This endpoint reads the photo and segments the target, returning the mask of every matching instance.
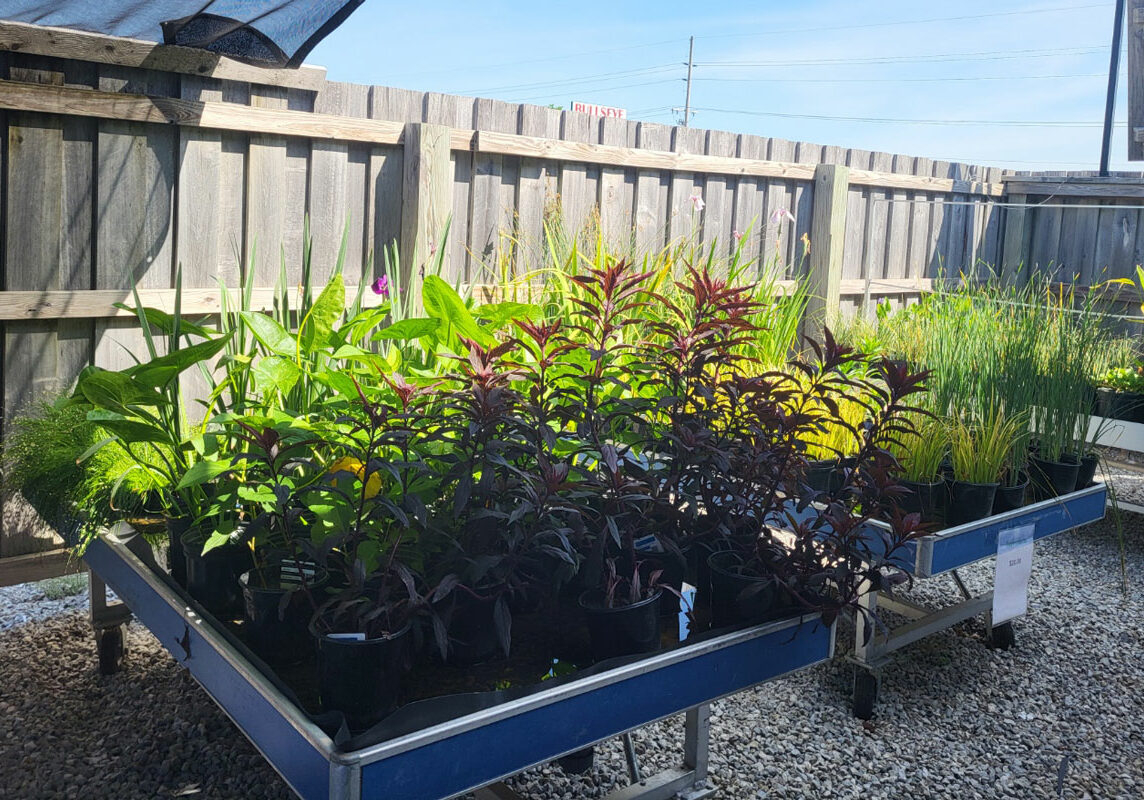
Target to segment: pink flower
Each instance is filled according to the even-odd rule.
[[[371,288],[374,293],[388,299],[390,295],[390,289],[389,280],[387,275],[382,275],[372,283]]]
[[[699,191],[696,191],[688,198],[695,211],[700,212],[704,209],[705,203]]]
[[[744,234],[736,229],[732,229],[732,236],[736,242],[740,241]]]
[[[777,208],[770,214],[770,220],[772,224],[781,224],[783,221],[794,222],[795,218],[787,208]]]

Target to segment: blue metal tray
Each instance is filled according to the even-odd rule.
[[[660,653],[356,751],[342,752],[328,736],[214,628],[212,621],[199,616],[171,586],[129,546],[129,537],[108,534],[90,543],[85,558],[93,571],[113,590],[214,699],[300,797],[308,799],[400,798],[404,800],[438,800],[458,795],[597,742],[831,658],[835,631],[812,616],[788,619],[728,633]]]
[[[1004,529],[1031,524],[1035,525],[1034,540],[1039,540],[1103,518],[1107,501],[1107,488],[1102,482],[1089,487],[1055,498],[1022,507],[1008,512],[943,530],[915,540],[908,545],[909,554],[902,559],[908,563],[907,570],[917,577],[930,577],[954,570],[996,555],[998,532]]]

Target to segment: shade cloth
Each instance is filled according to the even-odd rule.
[[[256,65],[270,67],[297,67],[318,42],[344,21],[365,0],[54,0],[0,0],[0,18],[39,25],[63,27],[203,49]]]

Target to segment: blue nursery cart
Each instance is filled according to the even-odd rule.
[[[870,592],[860,601],[868,617],[860,613],[856,618],[853,660],[855,664],[853,710],[857,717],[868,720],[873,714],[883,669],[889,662],[891,653],[932,634],[984,613],[991,645],[1007,649],[1014,641],[1013,627],[1009,621],[994,625],[991,616],[993,600],[993,589],[977,595],[972,594],[958,573],[959,569],[995,556],[997,552],[999,534],[1009,529],[1034,525],[1034,541],[1040,540],[1103,518],[1107,501],[1107,488],[1102,482],[1081,490],[922,537],[908,544],[897,563],[916,579],[936,579],[948,575],[961,597],[960,602],[937,609],[930,609],[886,592]],[[908,619],[906,623],[887,629],[869,630],[870,620],[881,608]]]
[[[90,543],[85,556],[93,577],[93,598],[103,598],[103,584],[113,589],[123,603],[109,607],[98,601],[92,613],[104,669],[114,669],[122,652],[122,625],[133,613],[188,670],[300,797],[310,800],[441,800],[473,791],[483,800],[503,800],[517,796],[499,781],[534,766],[679,713],[686,713],[684,749],[680,766],[649,777],[642,777],[629,736],[624,740],[632,784],[612,793],[609,800],[699,800],[714,793],[708,781],[709,702],[832,658],[835,631],[812,616],[782,620],[708,638],[577,679],[358,750],[344,751],[246,658],[161,574],[144,540],[125,526]]]

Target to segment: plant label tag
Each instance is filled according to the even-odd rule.
[[[992,622],[994,626],[1025,614],[1027,610],[1027,595],[1033,560],[1035,524],[999,530],[993,595]]]
[[[328,638],[336,640],[353,641],[365,641],[366,637],[365,633],[330,633],[332,634],[327,634]]]
[[[653,533],[648,535],[634,540],[633,544],[636,551],[642,553],[663,554],[665,551],[661,543]]]

